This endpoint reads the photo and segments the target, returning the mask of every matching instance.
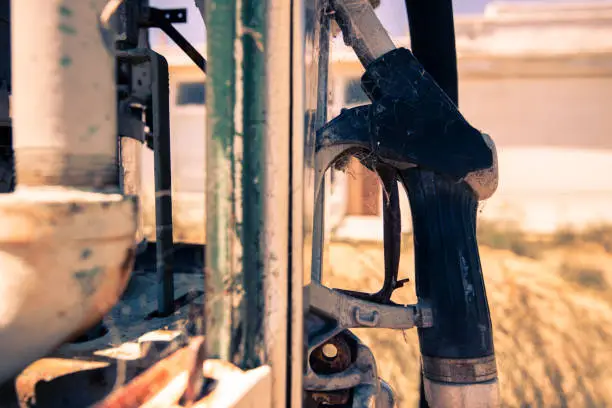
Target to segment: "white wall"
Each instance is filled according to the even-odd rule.
[[[509,221],[527,230],[545,232],[568,226],[581,227],[601,223],[612,223],[612,77],[581,77],[562,76],[558,77],[508,78],[461,78],[460,83],[460,110],[474,126],[494,137],[498,150],[500,182],[496,194],[489,200],[481,204],[480,218],[495,221]],[[347,238],[382,239],[382,219],[373,217],[352,217],[337,224],[337,237]],[[402,191],[401,199],[403,231],[410,231],[409,203]],[[341,92],[336,91],[335,104],[342,105]],[[339,183],[347,183],[344,177]]]

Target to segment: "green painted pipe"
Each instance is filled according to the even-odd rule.
[[[236,33],[236,5],[234,0],[208,0],[206,4],[206,10],[208,73],[206,93],[207,105],[206,160],[206,258],[205,285],[206,353],[208,358],[218,358],[237,363],[240,338],[238,334],[242,329],[240,314],[242,279],[240,262],[241,244],[235,228],[237,190],[234,176],[236,169],[235,138],[236,130],[234,112],[236,100],[235,93],[235,69],[234,52]],[[233,305],[238,305],[238,313],[234,310]]]
[[[208,356],[228,360],[245,369],[257,367],[265,361],[264,328],[265,317],[264,304],[264,228],[266,220],[264,201],[266,154],[265,138],[266,130],[266,63],[265,59],[266,39],[266,1],[254,0],[209,0],[206,4],[208,74],[207,99],[207,155],[206,159],[207,193],[206,306],[206,344]],[[235,42],[240,39],[240,48]]]

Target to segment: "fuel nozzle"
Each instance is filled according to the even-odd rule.
[[[409,50],[395,48],[366,0],[332,0],[336,18],[344,34],[346,43],[352,47],[366,69],[361,85],[373,103],[344,111],[320,130],[317,139],[317,158],[320,168],[326,169],[340,156],[358,151],[371,162],[381,162],[395,169],[398,181],[406,188],[411,208],[414,239],[416,290],[419,303],[431,306],[433,323],[430,327],[418,327],[425,392],[430,407],[494,407],[499,405],[497,374],[490,315],[476,238],[476,220],[478,201],[490,197],[496,189],[498,177],[495,146],[490,137],[473,127],[463,116],[453,102]]]

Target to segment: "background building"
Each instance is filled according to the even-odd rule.
[[[531,231],[551,231],[567,226],[582,227],[592,223],[612,223],[612,30],[612,3],[599,1],[584,3],[550,2],[531,3],[509,2],[489,4],[482,15],[456,15],[456,25],[461,111],[474,126],[492,135],[498,147],[500,182],[496,195],[482,205],[480,219],[511,223]],[[205,79],[195,66],[172,45],[160,42],[157,50],[167,56],[171,68],[171,115],[175,204],[175,226],[177,238],[191,242],[201,242],[204,238],[204,185]],[[373,175],[354,161],[346,172],[333,172],[328,183],[327,226],[332,237],[346,239],[382,240],[381,190]],[[337,38],[332,51],[330,118],[338,114],[340,109],[368,102],[358,83],[363,69],[351,51]],[[147,152],[144,162],[147,191],[152,192],[152,156]],[[407,199],[403,197],[404,231],[410,231]],[[409,47],[409,38],[405,36],[394,38],[396,45]],[[152,212],[148,213],[146,225],[152,226]],[[152,208],[151,193],[147,207]]]

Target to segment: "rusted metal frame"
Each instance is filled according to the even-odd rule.
[[[331,16],[329,13],[328,0],[322,0],[320,7],[318,18],[320,18],[319,41],[318,79],[317,88],[317,102],[314,120],[314,129],[316,130],[322,127],[327,121],[328,101],[329,66],[330,56],[331,30]],[[320,182],[315,183],[312,249],[311,281],[317,282],[321,282],[322,278],[323,260],[323,249],[325,238],[325,177],[323,176]],[[315,173],[318,178],[318,170],[315,165]]]

